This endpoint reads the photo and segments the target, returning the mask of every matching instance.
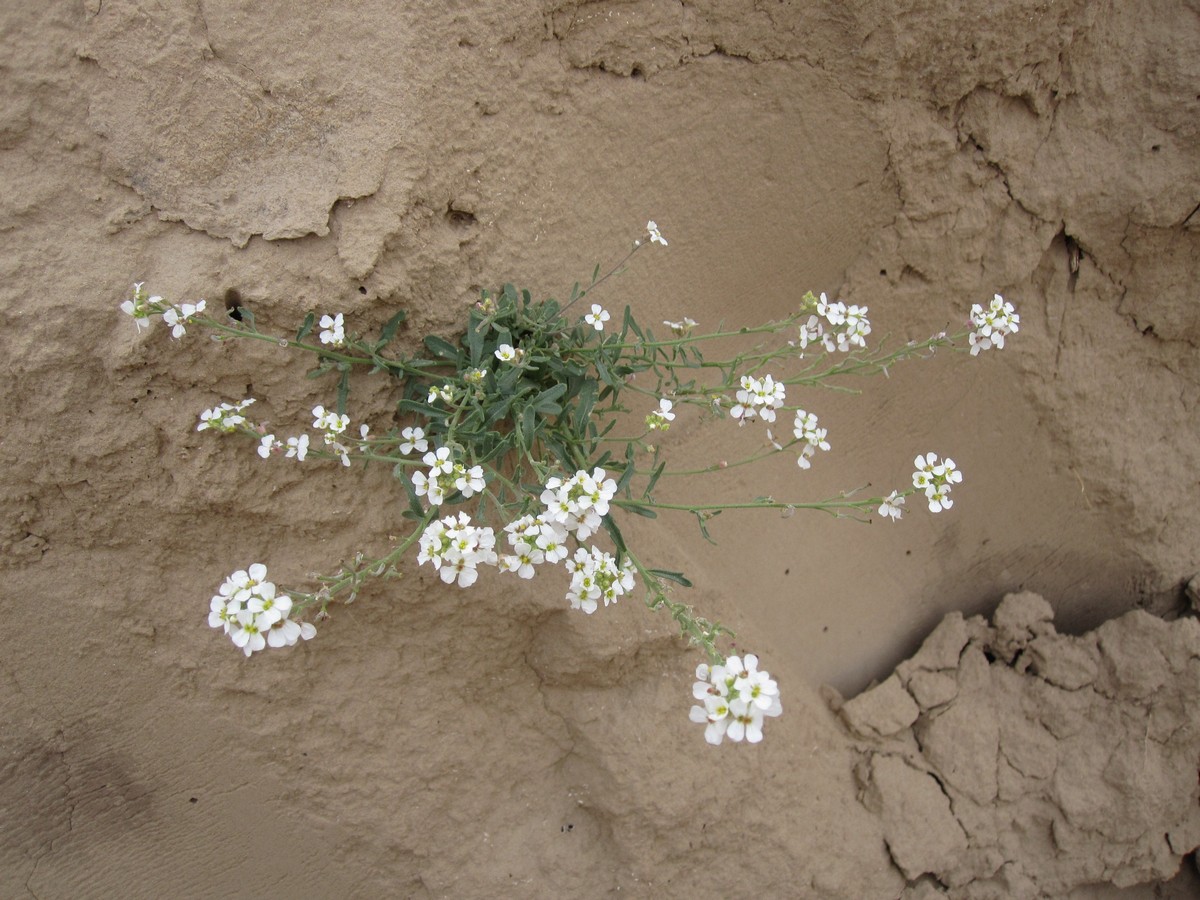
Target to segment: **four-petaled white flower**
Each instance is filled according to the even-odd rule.
[[[647,427],[651,430],[668,430],[670,426],[670,422],[676,418],[676,414],[672,412],[673,402],[666,398],[661,398],[659,402],[659,409],[650,413],[645,420]]]
[[[177,339],[182,337],[186,332],[185,325],[196,315],[204,311],[207,304],[203,299],[194,304],[185,303],[178,306],[169,306],[163,313],[163,320],[172,330],[172,336]]]
[[[344,414],[340,415],[332,411],[328,411],[322,406],[317,406],[311,411],[314,418],[313,427],[325,431],[327,442],[331,442],[333,437],[342,433],[349,427],[349,416]]]
[[[696,671],[697,680],[693,685],[693,697],[705,705],[691,707],[689,719],[706,726],[705,737],[710,744],[720,744],[727,736],[731,741],[756,743],[762,741],[764,717],[782,714],[778,685],[767,672],[758,670],[758,657],[748,653],[743,659],[736,656],[729,656],[722,665],[712,666],[701,664]]]
[[[343,346],[345,338],[344,325],[344,317],[341,312],[333,316],[325,315],[321,318],[319,323],[322,330],[319,335],[321,343],[338,347]]]
[[[402,454],[407,455],[415,451],[419,453],[425,453],[428,449],[428,441],[426,440],[424,431],[419,427],[415,427],[410,426],[404,428],[401,433],[403,440],[399,445],[399,449]]]
[[[810,458],[815,455],[816,450],[829,451],[830,443],[826,440],[827,429],[818,427],[818,420],[816,416],[803,410],[797,410],[793,427],[793,432],[796,440],[805,442],[797,461],[800,468],[807,469],[811,467]]]
[[[584,321],[591,326],[597,331],[603,331],[604,327],[604,323],[610,320],[610,314],[598,304],[591,304],[591,312],[584,316]]]
[[[298,437],[289,437],[286,442],[287,448],[285,456],[289,458],[295,458],[299,461],[303,461],[306,457],[308,450],[310,441],[309,436],[306,434]]]
[[[902,507],[905,502],[906,497],[898,495],[898,491],[894,490],[883,500],[878,510],[879,514],[885,518],[889,518],[894,522],[899,520],[902,516]]]
[[[510,344],[500,344],[494,352],[495,359],[506,363],[516,361],[518,353]]]
[[[257,452],[263,459],[267,459],[272,453],[282,449],[284,445],[281,441],[276,440],[274,434],[266,434],[261,439]]]
[[[668,246],[668,242],[663,238],[655,221],[649,220],[646,227],[651,243],[661,243],[664,247]]]

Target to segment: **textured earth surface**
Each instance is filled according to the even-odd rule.
[[[860,898],[1183,897],[1197,893],[1200,638],[1183,586],[1200,568],[1200,302],[1200,6],[1187,0],[960,2],[678,0],[296,3],[77,1],[0,7],[0,352],[10,376],[0,411],[0,707],[0,896],[474,897],[733,896]],[[387,547],[404,511],[388,470],[286,465],[195,430],[200,409],[250,395],[279,429],[297,429],[333,391],[288,350],[137,331],[116,308],[137,281],[172,299],[251,306],[263,328],[291,331],[307,312],[341,312],[364,333],[406,308],[406,340],[453,332],[481,288],[509,281],[554,296],[622,252],[651,217],[671,241],[604,286],[604,304],[641,317],[742,325],[787,314],[809,288],[869,306],[876,337],[903,341],[958,327],[970,306],[1000,291],[1019,307],[1023,327],[1002,352],[904,363],[857,395],[819,391],[800,400],[828,426],[833,449],[805,473],[791,464],[732,470],[695,488],[714,498],[825,497],[864,484],[902,486],[917,452],[953,455],[965,475],[950,512],[889,524],[722,515],[712,548],[682,519],[634,529],[645,556],[694,580],[688,601],[730,626],[781,683],[784,709],[761,745],[709,747],[687,717],[695,655],[636,600],[582,618],[548,581],[518,592],[492,578],[463,593],[414,568],[334,612],[313,642],[246,660],[206,623],[209,596],[229,571],[262,560],[283,583]],[[663,443],[673,458],[705,466],[765,439],[763,431],[682,415]],[[395,409],[388,383],[363,377],[351,394],[353,418],[386,430]]]

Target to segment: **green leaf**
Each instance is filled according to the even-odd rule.
[[[393,339],[401,323],[405,321],[407,317],[406,311],[400,310],[385,322],[381,329],[380,339],[375,348],[377,350],[381,349]]]
[[[527,405],[523,411],[520,422],[520,428],[521,438],[523,445],[526,449],[532,448],[536,434],[536,409],[531,405]]]
[[[350,371],[348,367],[342,371],[337,394],[336,408],[339,415],[345,415],[350,384],[349,381]]]
[[[644,492],[643,496],[648,497],[654,487],[662,474],[665,468],[666,461],[664,459],[653,471]]]
[[[567,384],[559,383],[539,393],[532,401],[532,405],[540,412],[550,415],[556,415],[561,412],[561,408],[555,401],[567,391]]]
[[[424,340],[425,347],[437,358],[453,362],[457,364],[461,355],[459,349],[442,338],[435,336],[427,336]]]
[[[609,534],[618,552],[619,557],[627,554],[627,548],[622,535],[611,515],[605,515],[602,520],[605,529]]]
[[[677,572],[658,569],[649,569],[648,572],[656,577],[676,583],[684,587],[693,587],[693,583],[681,573]]]
[[[415,518],[419,519],[424,517],[425,511],[417,495],[411,479],[407,474],[406,467],[397,464],[393,469],[393,475],[403,486],[409,499],[409,509]]]
[[[301,342],[313,329],[316,319],[314,312],[309,312],[303,321],[301,326],[298,331],[295,339],[297,343]]]
[[[707,520],[713,518],[721,513],[721,509],[707,514],[697,512],[696,514],[700,530],[703,538],[714,546],[718,543],[710,536],[707,526]]]
[[[640,328],[637,324],[632,315],[631,307],[627,305],[624,311],[623,329],[632,330],[636,336],[644,342],[645,336]]]
[[[596,381],[588,378],[579,389],[578,398],[578,405],[575,410],[573,421],[574,430],[578,433],[583,431],[592,413],[597,397],[598,385]]]
[[[472,366],[479,366],[482,359],[484,339],[484,330],[476,316],[472,315],[466,334],[466,338]]]
[[[653,519],[657,518],[657,513],[654,509],[640,505],[628,504],[622,504],[621,508],[635,514],[646,518]]]

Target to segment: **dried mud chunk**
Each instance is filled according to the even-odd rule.
[[[998,794],[997,761],[999,750],[999,730],[995,711],[989,703],[973,698],[969,701],[961,698],[945,710],[921,721],[916,730],[923,754],[951,789],[980,804],[992,803]]]
[[[914,769],[898,757],[875,755],[871,767],[871,790],[876,793],[881,806],[884,825],[884,837],[892,857],[907,879],[913,880],[927,873],[936,874],[951,868],[959,855],[967,850],[966,835],[951,810],[949,799],[933,777]]]
[[[910,679],[907,687],[909,692],[923,710],[927,711],[950,702],[955,698],[958,692],[958,682],[950,675],[942,672],[918,671]]]
[[[1163,652],[1169,643],[1167,632],[1170,627],[1166,622],[1139,610],[1132,612],[1118,620],[1105,623],[1096,631],[1104,672],[1097,686],[1106,695],[1139,700],[1150,698],[1171,678],[1172,668]]]
[[[1053,610],[1048,602],[1039,595],[1031,592],[1006,595],[993,615],[995,633],[992,643],[992,648],[998,658],[1011,663],[1015,657],[1033,638],[1045,634],[1053,634]]]
[[[953,612],[946,615],[934,630],[925,640],[916,654],[897,668],[897,673],[906,681],[913,673],[923,670],[933,671],[953,668],[958,665],[960,655],[970,637],[967,625],[960,612]]]
[[[1026,650],[1028,671],[1053,685],[1068,690],[1077,690],[1093,683],[1097,677],[1098,667],[1094,645],[1068,636],[1055,634],[1041,636],[1032,641]]]
[[[908,728],[920,716],[920,709],[901,684],[899,678],[894,674],[882,683],[845,703],[839,712],[851,730],[864,737],[887,737]]]

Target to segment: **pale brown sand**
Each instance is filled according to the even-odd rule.
[[[876,743],[847,730],[817,690],[824,681],[851,697],[914,652],[947,611],[990,615],[1007,591],[1034,590],[1053,604],[1058,629],[1078,634],[1138,605],[1172,618],[1200,546],[1197,317],[1200,23],[1190,3],[593,2],[174,4],[9,2],[1,12],[0,351],[11,372],[0,419],[5,585],[0,646],[0,895],[18,897],[647,896],[898,897],[925,864],[956,897],[1023,896],[1148,897],[1087,882],[1161,880],[1200,839],[1183,810],[1196,808],[1195,643],[1180,625],[1098,660],[1175,659],[1154,689],[1078,687],[1089,700],[1070,736],[1100,749],[1070,775],[1104,785],[1082,799],[1028,761],[1016,786],[1030,808],[957,777],[955,759],[917,752],[937,708]],[[653,322],[686,314],[709,326],[786,314],[809,287],[870,306],[876,337],[919,338],[962,321],[969,306],[1000,290],[1020,307],[1023,329],[1003,353],[906,364],[859,396],[811,395],[834,448],[804,474],[791,464],[728,473],[704,488],[717,496],[820,496],[857,485],[902,486],[918,451],[953,455],[966,475],[950,514],[865,526],[818,517],[722,516],[711,548],[685,519],[635,529],[655,563],[688,571],[700,610],[733,626],[783,684],[785,711],[761,746],[709,748],[686,717],[694,656],[635,601],[582,620],[548,583],[522,594],[493,578],[462,594],[417,571],[337,613],[311,644],[247,661],[205,624],[208,597],[229,570],[261,559],[284,582],[385,542],[403,523],[388,472],[319,466],[303,473],[194,431],[200,409],[253,393],[263,415],[287,429],[331,395],[287,352],[137,334],[115,307],[136,280],[179,300],[239,293],[267,325],[289,329],[311,308],[375,325],[401,305],[411,312],[409,336],[452,330],[481,286],[511,281],[557,295],[615,254],[652,217],[670,240],[605,289],[604,302]],[[764,436],[683,415],[665,443],[679,461],[708,461]],[[965,746],[987,754],[1005,707],[977,698]],[[362,381],[352,397],[356,417],[387,427],[387,384]],[[1131,758],[1115,720],[1160,743]],[[1041,755],[1077,759],[1080,748],[1032,738]],[[928,830],[927,858],[896,837]],[[1017,670],[996,664],[1002,694]]]

